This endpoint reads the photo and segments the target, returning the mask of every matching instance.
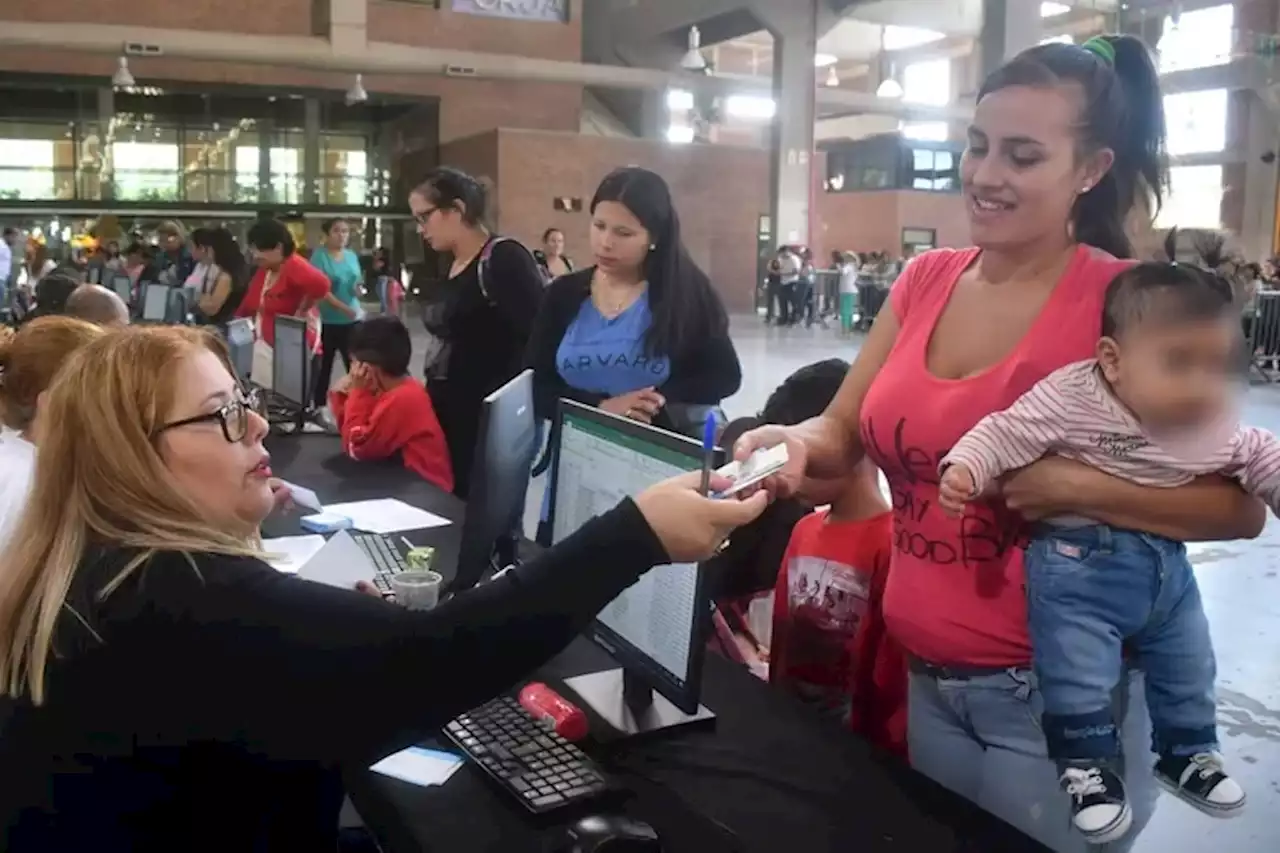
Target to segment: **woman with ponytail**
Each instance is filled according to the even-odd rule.
[[[485,223],[488,192],[479,180],[458,170],[443,166],[430,172],[408,198],[421,237],[435,251],[452,258],[448,276],[424,306],[423,317],[430,341],[425,358],[426,385],[449,447],[456,495],[465,499],[468,495],[483,399],[515,376],[521,369],[524,351],[543,292],[543,276],[530,251],[517,241],[491,233]]]
[[[1164,120],[1158,78],[1146,46],[1130,36],[1102,36],[1079,46],[1052,42],[1025,50],[989,76],[980,90],[960,173],[975,248],[927,252],[911,262],[896,283],[836,398],[824,415],[794,427],[762,427],[743,436],[734,450],[740,458],[755,448],[786,442],[791,461],[774,482],[775,493],[805,495],[807,478],[849,477],[865,454],[884,471],[893,493],[895,549],[882,604],[888,629],[910,654],[908,748],[913,766],[1019,828],[1057,853],[1127,850],[1153,812],[1156,793],[1143,673],[1130,669],[1113,686],[1112,724],[1124,758],[1116,769],[1126,787],[1134,829],[1120,839],[1093,846],[1073,827],[1072,814],[1116,796],[1099,780],[1073,780],[1048,757],[1040,720],[1042,701],[1031,661],[1022,549],[1024,524],[1048,517],[1079,516],[1184,542],[1256,537],[1265,522],[1265,507],[1234,483],[1211,475],[1175,488],[1147,488],[1051,455],[1003,479],[998,490],[970,503],[962,517],[950,518],[938,508],[939,461],[983,417],[1004,409],[1055,369],[1093,357],[1101,331],[1104,297],[1111,280],[1134,262],[1125,222],[1157,211],[1166,179]]]
[[[635,166],[612,171],[601,183],[591,203],[591,242],[595,265],[555,280],[550,287],[530,340],[528,361],[535,371],[535,408],[540,418],[552,419],[558,398],[567,397],[621,416],[700,436],[705,418],[741,386],[741,368],[728,331],[728,316],[708,278],[689,255],[681,237],[679,220],[666,183],[658,174]]]

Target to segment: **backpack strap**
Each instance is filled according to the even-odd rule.
[[[513,243],[529,254],[529,250],[523,243],[513,238],[498,236],[494,236],[484,246],[479,257],[477,273],[479,286],[483,297],[490,307],[496,307],[497,303],[491,295],[487,280],[488,265],[495,248],[499,243]]]
[[[479,259],[477,272],[479,285],[482,295],[487,303],[492,307],[496,306],[496,301],[492,298],[487,282],[487,273],[489,262],[495,247],[500,243],[508,241],[510,238],[500,237],[492,237],[482,249]]]

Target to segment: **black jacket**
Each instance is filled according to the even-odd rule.
[[[101,552],[80,565],[67,598],[83,622],[64,611],[57,628],[42,707],[17,699],[0,736],[0,844],[8,853],[302,850],[334,850],[341,797],[339,768],[360,769],[419,740],[461,712],[497,695],[563,649],[605,605],[667,554],[634,503],[626,501],[532,561],[429,612],[414,612],[371,597],[282,575],[256,559],[159,553],[103,599],[97,595],[131,556],[118,550]]]
[[[590,298],[590,284],[595,268],[587,268],[554,280],[548,287],[528,344],[527,365],[534,370],[534,394],[535,410],[539,418],[553,419],[559,398],[567,398],[595,407],[607,397],[602,394],[583,391],[569,386],[561,377],[556,362],[557,349],[585,299]],[[663,353],[670,358],[670,377],[658,390],[670,403],[708,405],[717,405],[740,389],[742,377],[741,365],[727,330],[698,337],[694,345],[679,353]],[[669,427],[661,414],[654,424]]]

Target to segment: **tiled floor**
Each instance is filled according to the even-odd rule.
[[[1192,555],[1213,630],[1219,666],[1219,722],[1229,768],[1247,788],[1250,800],[1246,814],[1232,821],[1213,820],[1168,797],[1162,797],[1154,820],[1137,842],[1134,853],[1156,853],[1160,851],[1213,850],[1225,853],[1274,853],[1280,849],[1280,697],[1280,524],[1273,517],[1259,540],[1192,546]],[[835,356],[850,360],[857,352],[857,340],[841,338],[831,329],[766,329],[753,317],[734,317],[733,334],[744,369],[743,389],[725,404],[730,418],[757,412],[772,389],[794,370],[814,361]],[[1255,386],[1247,395],[1245,421],[1280,431],[1280,387]],[[528,505],[531,523],[541,502],[542,483],[534,483]]]

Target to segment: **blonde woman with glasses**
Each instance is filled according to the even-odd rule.
[[[712,501],[697,494],[697,475],[657,485],[606,513],[534,561],[428,612],[409,611],[379,599],[278,574],[261,560],[257,526],[273,507],[265,423],[239,391],[221,343],[194,329],[154,327],[115,332],[77,351],[47,394],[32,500],[7,551],[0,555],[0,688],[13,707],[0,736],[0,834],[8,851],[334,850],[340,797],[339,768],[361,768],[428,735],[451,717],[499,693],[560,651],[602,607],[653,565],[707,558],[734,528],[756,517],[767,503],[763,492],[742,501]]]

